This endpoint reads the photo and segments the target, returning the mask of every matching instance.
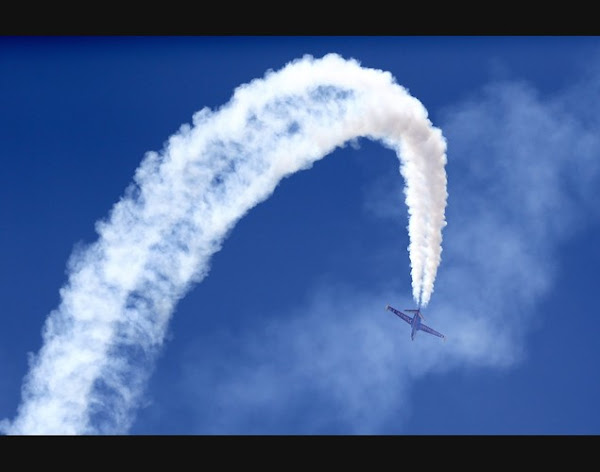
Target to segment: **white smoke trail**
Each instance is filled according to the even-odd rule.
[[[16,419],[3,422],[2,429],[9,434],[81,434],[122,432],[128,429],[154,357],[163,341],[167,325],[175,305],[192,284],[201,281],[208,272],[210,258],[220,247],[228,232],[247,211],[268,197],[283,178],[309,166],[349,140],[362,136],[379,141],[396,151],[400,160],[409,215],[409,251],[415,301],[425,306],[430,299],[441,252],[441,237],[446,203],[445,142],[440,130],[432,126],[421,103],[395,82],[390,73],[361,67],[358,62],[331,54],[317,60],[307,56],[237,89],[230,103],[214,113],[205,108],[193,116],[193,126],[185,125],[169,139],[162,153],[148,153],[122,199],[113,208],[108,219],[97,224],[98,241],[71,257],[68,284],[61,289],[61,304],[46,320],[41,351],[31,361]]]

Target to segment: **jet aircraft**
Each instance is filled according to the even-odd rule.
[[[390,311],[411,325],[412,329],[411,334],[411,339],[413,340],[418,330],[421,330],[441,338],[445,341],[446,340],[446,336],[421,323],[421,319],[425,319],[421,312],[420,313],[420,308],[416,309],[407,309],[404,311],[415,313],[412,317],[394,308],[387,304],[386,309]]]

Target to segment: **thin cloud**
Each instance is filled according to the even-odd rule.
[[[391,317],[373,315],[386,302],[398,299],[398,291],[317,285],[307,303],[237,336],[214,339],[208,332],[188,351],[182,366],[180,392],[189,411],[195,413],[194,433],[403,433],[403,420],[411,414],[411,386],[425,374],[477,368],[506,369],[527,359],[527,337],[544,318],[534,309],[552,289],[558,269],[557,256],[561,243],[583,228],[591,215],[596,221],[600,171],[598,119],[588,114],[596,81],[589,80],[551,97],[543,97],[530,85],[516,81],[494,83],[476,93],[471,100],[445,109],[442,126],[449,143],[448,165],[450,201],[447,213],[450,223],[444,234],[444,259],[437,283],[436,295],[429,309],[432,325],[448,336],[447,343],[434,343],[423,335],[412,344],[407,329]],[[376,217],[390,219],[395,224],[406,220],[406,210],[397,204],[398,195],[368,189],[365,206]],[[393,240],[388,246],[369,250],[398,254]]]

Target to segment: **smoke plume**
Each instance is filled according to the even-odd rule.
[[[168,323],[177,301],[208,274],[211,256],[218,250],[237,221],[272,193],[283,178],[307,167],[354,138],[363,137],[381,142],[398,154],[408,210],[409,256],[415,302],[424,307],[430,300],[440,259],[446,200],[446,143],[440,130],[433,127],[422,104],[397,83],[390,73],[361,67],[357,61],[331,54],[319,59],[307,56],[236,89],[231,101],[216,112],[205,108],[194,115],[192,125],[184,125],[169,139],[160,153],[149,152],[137,170],[133,181],[105,220],[97,222],[98,241],[72,254],[67,284],[60,290],[61,303],[48,317],[44,327],[42,348],[30,361],[30,369],[24,381],[21,402],[15,420],[3,422],[2,429],[9,434],[75,434],[118,433],[128,430],[155,357],[163,342]]]

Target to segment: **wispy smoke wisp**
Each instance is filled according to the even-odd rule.
[[[398,152],[409,214],[409,252],[415,301],[424,306],[430,301],[441,253],[441,232],[445,224],[446,190],[446,144],[440,130],[432,126],[424,107],[386,72],[360,67],[359,63],[332,54],[317,60],[308,56],[237,89],[229,103],[215,112],[204,109],[194,115],[192,126],[185,125],[169,139],[162,153],[149,152],[136,172],[135,179],[105,221],[97,222],[98,241],[71,257],[68,282],[61,290],[61,304],[46,319],[41,350],[33,358],[24,384],[18,416],[11,422],[5,420],[2,427],[8,434],[79,434],[124,432],[131,426],[134,410],[176,304],[192,284],[199,282],[208,274],[210,260],[237,221],[253,207],[268,197],[283,178],[307,167],[349,141],[361,136],[378,141]]]

